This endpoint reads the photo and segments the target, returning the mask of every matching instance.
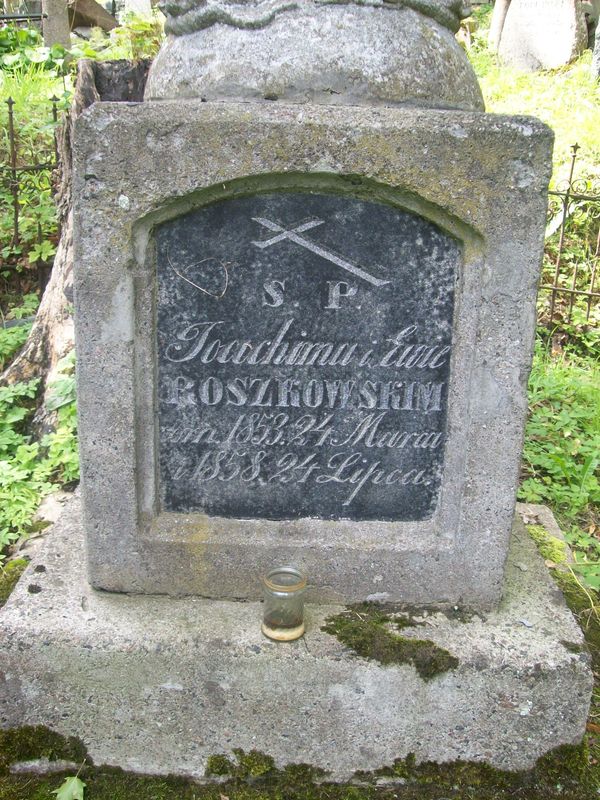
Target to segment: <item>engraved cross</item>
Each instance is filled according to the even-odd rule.
[[[253,241],[252,243],[260,249],[264,249],[286,239],[292,241],[306,249],[322,257],[358,277],[376,286],[382,286],[391,282],[374,277],[358,266],[302,236],[300,234],[314,227],[324,224],[323,220],[314,219],[287,230],[278,224],[264,218],[251,218],[277,235],[263,241]]]

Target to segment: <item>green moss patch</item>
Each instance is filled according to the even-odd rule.
[[[458,796],[484,798],[527,797],[536,798],[561,796],[581,798],[588,796],[583,793],[584,787],[588,792],[592,784],[585,780],[588,757],[587,747],[583,744],[575,746],[567,745],[559,747],[538,760],[534,769],[520,772],[501,771],[485,764],[465,761],[456,761],[444,764],[433,762],[417,763],[413,753],[404,759],[397,759],[392,766],[383,768],[371,774],[357,773],[357,779],[372,782],[381,778],[396,779],[410,784],[431,785],[447,790],[459,787],[466,794]],[[570,794],[571,789],[582,790],[579,794]]]
[[[337,637],[340,641],[360,656],[377,661],[383,665],[396,664],[412,664],[422,679],[426,681],[458,667],[458,659],[431,641],[400,636],[392,631],[392,626],[399,630],[419,624],[408,614],[392,607],[369,603],[362,603],[350,607],[341,613],[326,620],[322,630]]]
[[[562,540],[549,534],[547,530],[541,525],[528,525],[527,528],[529,534],[536,544],[540,553],[544,559],[548,560],[556,564],[565,564],[567,561],[567,548],[566,543]]]
[[[461,761],[448,764],[425,763],[417,764],[413,755],[375,773],[357,774],[355,782],[343,784],[326,783],[322,772],[306,765],[291,765],[283,769],[275,769],[273,759],[256,751],[235,750],[235,761],[219,754],[210,758],[209,763],[230,769],[227,780],[206,785],[175,777],[155,777],[132,775],[118,769],[83,767],[80,774],[86,783],[85,800],[349,800],[560,800],[591,800],[597,787],[586,778],[587,757],[584,747],[563,746],[541,759],[534,770],[519,773],[503,772],[484,765]],[[23,775],[0,778],[0,800],[49,800],[65,778],[63,774],[46,777]],[[378,785],[381,780],[390,782]]]
[[[27,726],[17,729],[0,730],[0,775],[8,774],[10,764],[44,758],[50,761],[61,760],[71,761],[77,763],[90,762],[85,749],[80,741],[74,737],[66,738],[42,726]]]
[[[6,602],[18,580],[28,564],[27,560],[23,559],[15,559],[0,568],[0,607],[2,607]]]

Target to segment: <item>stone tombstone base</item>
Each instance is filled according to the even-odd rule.
[[[309,575],[314,601],[344,603],[368,599],[489,609],[499,602],[517,484],[535,323],[535,300],[544,233],[552,132],[537,120],[472,112],[259,103],[161,101],[136,104],[97,103],[78,118],[74,154],[75,294],[83,509],[90,579],[94,587],[114,591],[258,600],[261,576],[278,563],[292,563]]]
[[[324,769],[326,780],[346,781],[358,770],[374,771],[414,752],[417,762],[463,760],[488,763],[503,770],[527,770],[547,751],[562,744],[579,742],[584,732],[593,678],[582,634],[520,522],[514,524],[503,602],[495,613],[456,619],[432,611],[421,625],[402,630],[402,636],[433,642],[453,656],[446,672],[423,678],[411,664],[381,666],[378,662],[359,657],[322,629],[325,619],[344,610],[339,606],[307,606],[307,635],[293,643],[273,643],[260,633],[261,604],[200,599],[118,595],[91,590],[83,566],[83,533],[78,500],[72,501],[0,613],[3,641],[0,657],[0,727],[43,725],[63,735],[80,737],[95,765],[112,765],[140,773],[189,775],[203,780],[210,755],[256,750],[273,757],[278,768],[292,761]]]

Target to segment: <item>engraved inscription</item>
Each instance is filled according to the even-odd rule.
[[[428,221],[383,204],[326,195],[296,193],[263,195],[219,202],[161,225],[157,232],[158,309],[157,314],[160,492],[163,509],[238,517],[412,520],[426,519],[434,513],[439,498],[446,433],[454,287],[460,256],[458,244]]]

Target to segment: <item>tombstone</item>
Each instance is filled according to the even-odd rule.
[[[578,0],[511,0],[502,29],[498,52],[502,62],[523,71],[532,71],[544,69],[554,69],[569,63],[583,52],[587,46],[587,28],[582,6]]]
[[[82,489],[2,614],[8,642],[0,657],[8,701],[0,704],[1,725],[40,724],[82,739],[93,760],[143,772],[184,774],[208,779],[211,755],[257,749],[278,764],[309,763],[339,782],[414,754],[418,761],[474,760],[503,769],[529,769],[544,752],[583,736],[592,679],[580,632],[519,523],[513,522],[551,162],[551,132],[536,119],[485,115],[476,81],[452,34],[459,22],[461,2],[419,2],[400,5],[255,2],[169,5],[169,39],[151,70],[144,103],[96,103],[78,119],[74,152],[75,284]],[[361,601],[385,602],[384,609],[411,609],[413,623],[403,633],[428,644],[444,663],[383,663],[345,648],[326,620]],[[309,575],[306,640],[275,645],[260,634],[262,574],[287,563]]]

